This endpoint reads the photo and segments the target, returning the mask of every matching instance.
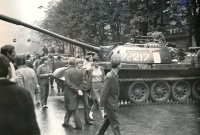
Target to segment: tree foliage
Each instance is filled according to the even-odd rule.
[[[49,30],[64,36],[84,42],[99,46],[100,45],[105,45],[109,42],[107,41],[120,42],[123,36],[129,37],[137,34],[143,35],[147,35],[148,31],[152,31],[159,25],[164,26],[164,24],[174,22],[175,25],[180,25],[181,22],[185,21],[191,23],[192,34],[196,37],[198,37],[200,32],[198,24],[199,24],[199,11],[197,11],[199,4],[199,0],[190,0],[192,1],[184,0],[62,0],[55,5],[49,8],[46,12],[47,16],[42,23],[41,27]],[[53,38],[48,38],[48,36],[40,34],[44,41],[57,40]],[[58,45],[60,42],[58,39],[57,41]]]

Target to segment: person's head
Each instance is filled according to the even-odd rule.
[[[26,59],[29,60],[31,56],[30,53],[26,53]]]
[[[100,58],[98,56],[94,56],[93,59],[93,63],[95,67],[98,67],[100,62]]]
[[[46,57],[42,57],[41,62],[41,64],[47,64],[47,58]]]
[[[0,71],[0,77],[7,77],[9,70],[10,65],[9,64],[9,59],[8,61],[7,57],[3,56],[5,55],[0,54],[0,64],[1,62]]]
[[[40,53],[39,55],[38,53],[36,56],[36,59],[40,59],[41,57]]]
[[[112,59],[111,62],[111,68],[117,72],[119,71],[120,60],[118,59]]]
[[[68,65],[73,66],[77,65],[76,64],[76,58],[72,57],[69,57],[68,61]]]
[[[90,61],[90,56],[87,56],[85,57],[86,61]]]
[[[62,57],[59,55],[57,56],[57,60],[61,60]]]
[[[23,54],[17,54],[15,58],[16,62],[17,67],[18,66],[21,66],[26,64],[26,56]]]
[[[76,61],[77,67],[80,68],[83,66],[83,60],[79,58],[77,58]]]
[[[10,62],[14,62],[16,53],[15,52],[15,47],[12,45],[4,45],[1,49],[1,53],[4,55],[8,58]]]
[[[46,46],[43,47],[46,48]]]

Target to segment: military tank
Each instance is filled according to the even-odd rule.
[[[83,43],[60,35],[54,33],[44,29],[39,28],[23,22],[19,20],[2,15],[0,15],[0,19],[8,22],[27,27],[32,29],[46,34],[78,46],[95,52],[99,55],[101,61],[100,65],[104,67],[106,73],[111,70],[110,59],[117,58],[121,60],[119,75],[120,91],[120,95],[119,99],[124,103],[142,104],[149,103],[156,103],[160,104],[167,103],[181,103],[189,101],[194,102],[198,101],[200,98],[200,69],[198,65],[195,53],[189,52],[186,57],[186,61],[179,62],[177,61],[173,61],[169,49],[164,44],[159,42],[155,42],[151,37],[146,36],[136,37],[135,43],[127,43],[123,45],[116,45],[102,46],[98,47]],[[60,81],[64,81],[61,78]]]

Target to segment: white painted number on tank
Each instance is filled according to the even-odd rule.
[[[139,58],[139,53],[134,53],[132,57],[133,59],[133,61],[140,61]]]
[[[124,55],[120,55],[123,57],[121,59],[124,61],[146,61],[149,57],[149,53],[125,53]]]

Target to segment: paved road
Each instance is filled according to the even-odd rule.
[[[155,105],[133,106],[129,106],[127,105],[119,107],[118,115],[120,122],[120,127],[122,135],[200,135],[200,109],[199,104],[193,104],[181,104],[159,105]],[[65,112],[64,104],[63,93],[59,93],[54,89],[50,89],[50,95],[48,100],[48,104],[49,108],[44,110],[40,107],[36,108],[37,121],[41,130],[41,135],[94,135],[99,127],[102,120],[100,112],[97,109],[94,113],[94,117],[95,121],[94,121],[92,126],[87,125],[86,126],[84,122],[83,109],[82,103],[79,108],[79,109],[82,120],[83,126],[83,131],[78,131],[71,129],[63,128],[62,125]],[[106,131],[106,135],[113,135],[113,134],[110,128]],[[70,125],[74,126],[73,118],[70,119]]]

